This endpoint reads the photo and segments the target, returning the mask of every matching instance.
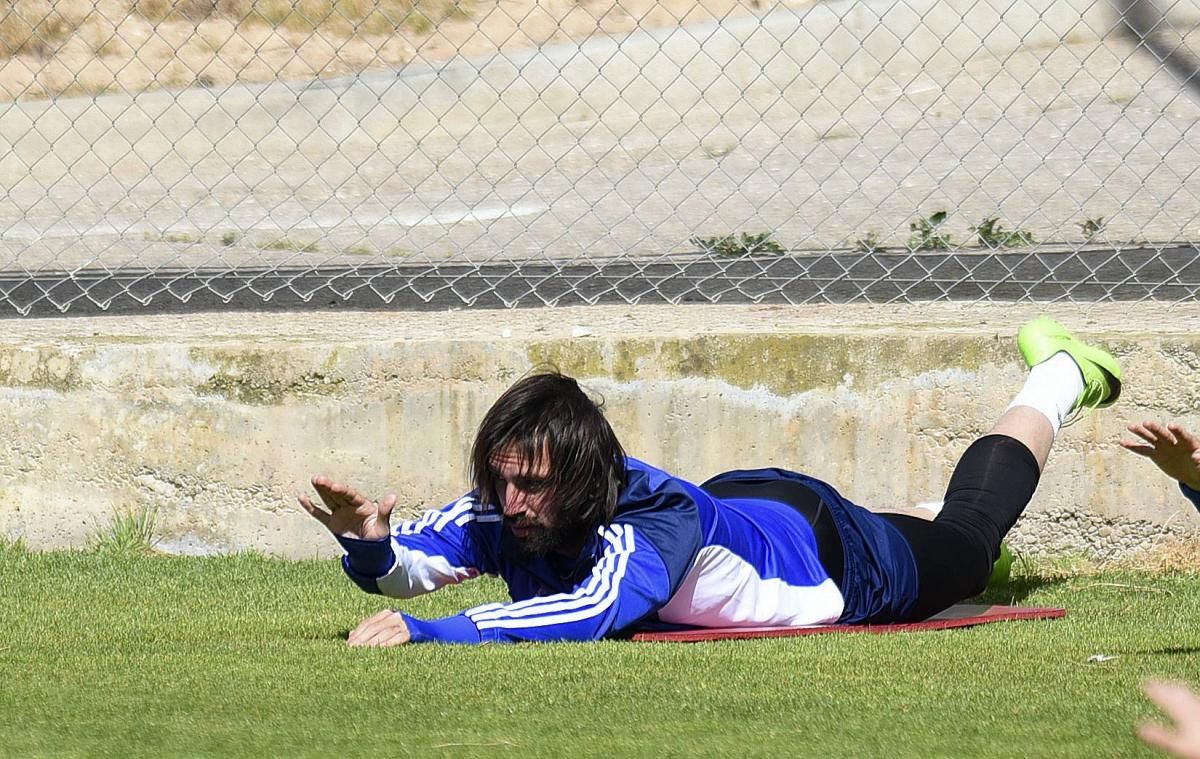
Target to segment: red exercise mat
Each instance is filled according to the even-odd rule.
[[[921,622],[889,624],[837,624],[796,627],[747,627],[701,628],[660,632],[655,631],[637,632],[631,638],[635,641],[679,642],[694,642],[733,639],[788,637],[833,633],[877,633],[911,632],[966,627],[1001,621],[1060,618],[1066,615],[1065,609],[1050,607],[1024,607],[997,605],[959,604]]]

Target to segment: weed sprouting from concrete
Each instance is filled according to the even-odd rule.
[[[1096,217],[1094,218],[1088,218],[1080,222],[1076,222],[1076,226],[1078,226],[1083,234],[1086,242],[1091,243],[1100,235],[1105,231],[1106,225],[1104,217]]]
[[[19,536],[12,538],[0,535],[0,557],[22,556],[28,553],[29,549],[23,537]]]
[[[980,245],[991,249],[1028,246],[1036,243],[1032,233],[1022,230],[1005,230],[997,217],[989,217],[984,219],[977,226],[973,226],[969,229],[976,237]]]
[[[691,243],[707,254],[725,257],[739,257],[761,253],[782,254],[786,251],[782,245],[773,239],[772,233],[767,232],[752,234],[743,232],[740,236],[734,235],[728,235],[716,237],[693,237],[689,239]]]
[[[110,521],[100,527],[93,536],[91,544],[92,549],[99,553],[118,555],[142,555],[151,553],[158,540],[156,535],[158,519],[158,509],[152,506],[140,507],[114,511]]]
[[[868,232],[861,238],[854,241],[854,249],[859,252],[864,253],[874,253],[882,248],[881,240],[878,234],[874,232]]]
[[[953,244],[951,237],[939,230],[949,214],[944,211],[938,211],[928,216],[919,218],[909,224],[911,234],[908,241],[908,247],[911,251],[928,250],[949,250]]]

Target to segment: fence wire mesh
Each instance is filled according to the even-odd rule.
[[[0,10],[0,297],[8,314],[195,307],[327,305],[414,307],[513,306],[624,302],[1193,299],[1200,285],[1200,99],[1190,95],[1200,43],[1200,1],[1103,3],[1086,0],[842,0],[774,5],[762,0],[16,0]]]

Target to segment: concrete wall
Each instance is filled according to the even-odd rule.
[[[850,497],[876,508],[939,498],[957,456],[1005,407],[1025,376],[1013,339],[1018,323],[1039,313],[1034,307],[937,305],[913,306],[699,307],[610,307],[496,312],[252,315],[0,321],[0,537],[21,537],[35,549],[84,545],[118,510],[157,507],[162,550],[195,553],[252,549],[290,557],[336,554],[332,540],[293,504],[312,473],[328,473],[377,494],[393,489],[409,511],[446,503],[466,490],[466,453],[476,424],[499,391],[532,367],[551,361],[604,396],[611,419],[630,453],[696,480],[726,468],[774,465],[800,469],[834,482]],[[1051,309],[1067,325],[1110,346],[1123,362],[1128,386],[1118,407],[1088,416],[1062,433],[1018,543],[1033,550],[1096,549],[1129,553],[1166,533],[1200,530],[1200,516],[1151,465],[1116,445],[1125,423],[1144,418],[1177,419],[1200,429],[1200,308],[1135,304]]]

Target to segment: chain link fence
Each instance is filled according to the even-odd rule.
[[[1090,0],[836,0],[815,4],[728,0],[13,0],[0,9],[0,308],[11,314],[202,308],[327,306],[425,308],[625,302],[1194,299],[1200,286],[1200,102],[1181,81],[1200,46],[1200,0],[1119,8]]]

